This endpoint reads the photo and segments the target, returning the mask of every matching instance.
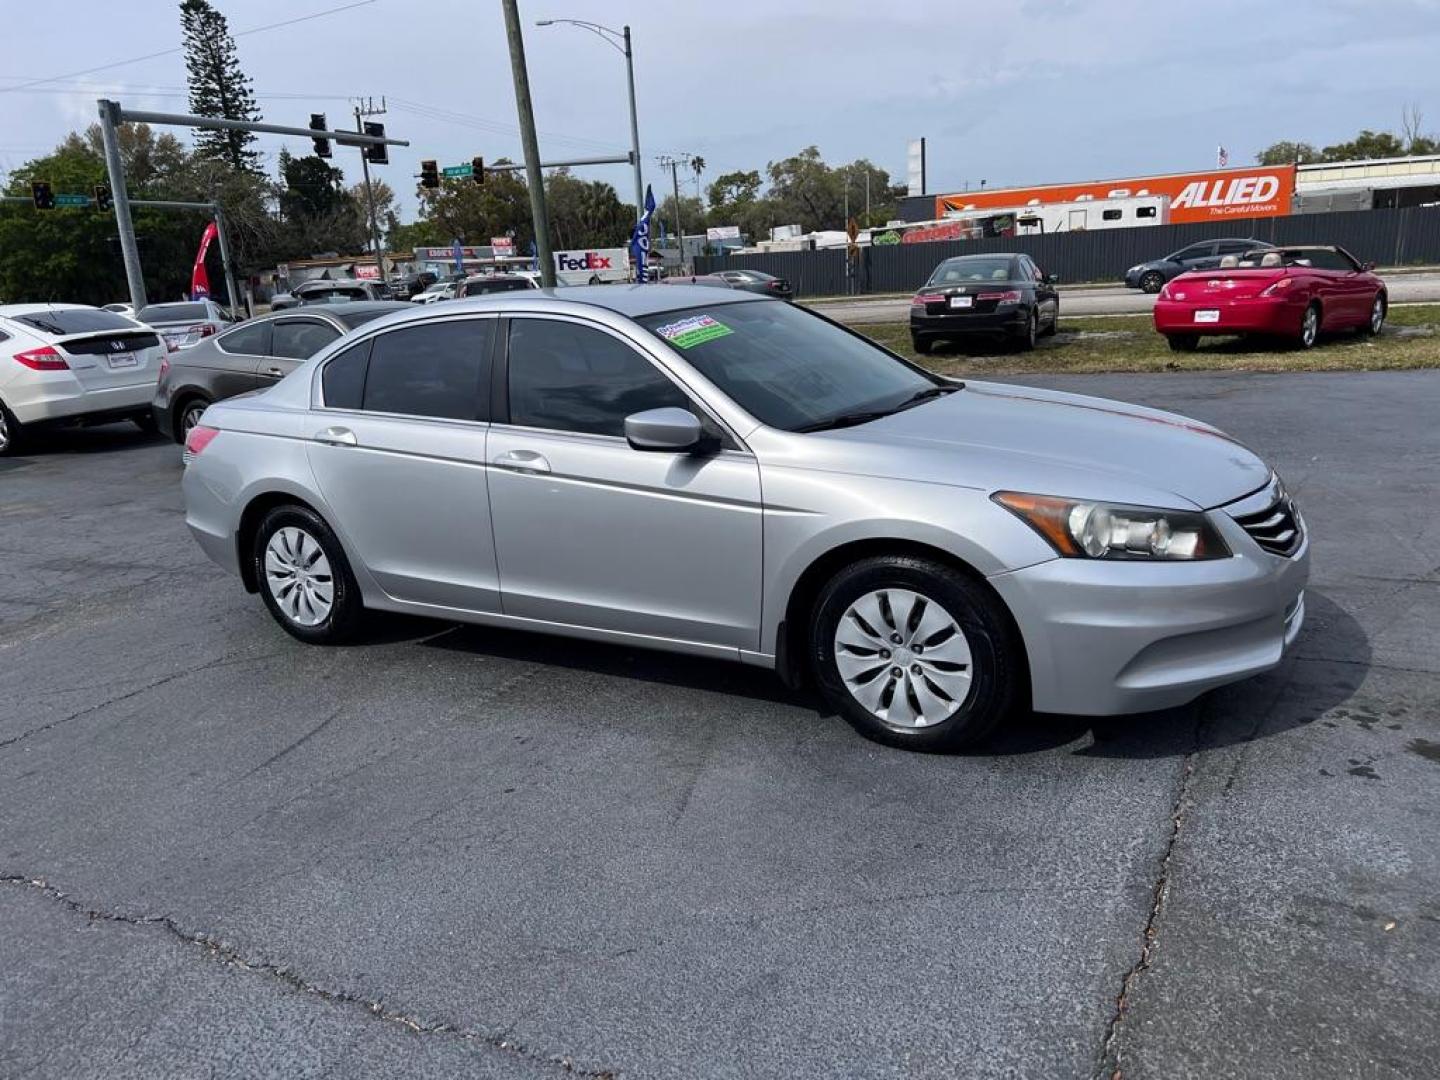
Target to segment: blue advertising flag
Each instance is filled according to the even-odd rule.
[[[640,284],[649,281],[648,261],[650,249],[650,222],[656,206],[652,189],[647,184],[644,207],[644,212],[633,228],[629,246],[631,257],[635,267],[635,281]]]

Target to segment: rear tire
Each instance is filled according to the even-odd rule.
[[[930,355],[933,349],[933,340],[912,335],[912,347],[914,352],[921,355]]]
[[[1139,280],[1139,286],[1142,292],[1149,294],[1158,294],[1165,283],[1164,277],[1160,272],[1152,270],[1143,274]]]
[[[1026,326],[1022,332],[1015,340],[1016,348],[1022,352],[1028,352],[1035,349],[1039,333],[1039,318],[1038,313],[1033,307],[1029,314]]]
[[[1175,352],[1188,353],[1196,351],[1199,343],[1199,336],[1194,334],[1172,334],[1167,336],[1167,341],[1170,349]]]
[[[2,402],[0,402],[0,458],[17,453],[23,441],[23,429],[20,423]]]
[[[365,614],[359,589],[341,546],[324,520],[308,507],[292,504],[274,507],[263,516],[251,546],[252,574],[268,610],[286,632],[308,644],[337,645],[353,640],[362,629]]]
[[[808,653],[816,683],[829,704],[865,737],[892,747],[931,752],[951,752],[983,742],[1023,698],[1024,656],[1007,612],[982,584],[951,566],[914,556],[879,556],[864,559],[841,570],[823,589],[812,617]]]
[[[173,429],[175,441],[183,446],[186,442],[190,430],[199,423],[200,419],[210,402],[203,397],[193,396],[182,400],[175,409]]]

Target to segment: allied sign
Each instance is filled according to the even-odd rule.
[[[1146,195],[1170,198],[1169,222],[1178,223],[1289,215],[1295,186],[1295,165],[1251,167],[1026,188],[990,189],[937,196],[935,217],[1001,208],[1013,209],[1028,206],[1091,199],[1124,198]]]

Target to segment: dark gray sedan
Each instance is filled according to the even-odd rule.
[[[161,431],[183,444],[188,433],[212,402],[269,386],[295,369],[299,364],[352,329],[388,313],[412,309],[408,303],[396,301],[357,301],[341,305],[315,305],[253,319],[185,350],[172,353],[162,365],[151,410]]]

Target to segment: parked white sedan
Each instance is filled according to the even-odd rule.
[[[0,306],[0,456],[13,452],[25,430],[44,424],[93,423],[130,419],[146,430],[154,429],[149,406],[167,349],[154,330],[122,315],[83,305],[32,304]]]

